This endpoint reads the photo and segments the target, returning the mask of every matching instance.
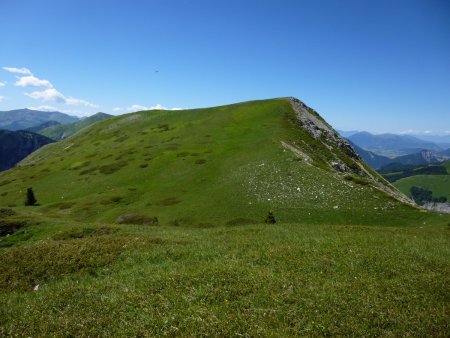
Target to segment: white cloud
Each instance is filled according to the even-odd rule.
[[[42,106],[32,107],[28,107],[28,109],[33,110],[44,111],[49,112],[53,112],[60,111],[56,108],[51,106],[44,105],[40,105]]]
[[[0,81],[0,87],[2,87],[6,85],[6,83]]]
[[[168,108],[159,104],[157,104],[153,106],[148,107],[136,104],[135,104],[131,106],[126,109],[130,112],[133,112],[145,110],[181,110],[184,108]]]
[[[0,102],[4,100],[6,98],[4,96],[0,96]]]
[[[117,112],[123,110],[121,107],[114,107],[112,110],[115,112]]]
[[[64,103],[68,105],[80,105],[92,108],[94,108],[98,106],[87,101],[70,97],[66,97],[61,93],[54,88],[50,88],[42,91],[37,91],[30,93],[26,93],[24,94],[34,99],[40,99],[45,102],[54,101],[52,102]]]
[[[81,99],[77,99],[72,97],[67,97],[69,98],[65,98],[65,103],[69,105],[82,105],[88,107],[95,108],[99,106],[87,101]]]
[[[145,110],[147,110],[150,108],[141,105],[135,104],[127,108],[128,111],[133,112]]]
[[[31,75],[27,76],[19,77],[14,86],[27,87],[31,87],[29,86],[38,87],[42,87],[53,88],[53,85],[47,80],[43,80]]]
[[[50,88],[43,91],[37,91],[30,93],[28,93],[24,94],[34,99],[42,99],[44,102],[49,101],[53,101],[63,103],[65,103],[65,96],[54,88]]]
[[[43,87],[48,89],[40,91],[35,91],[31,93],[25,93],[25,95],[31,98],[35,99],[39,99],[45,102],[56,102],[71,105],[86,106],[84,107],[95,108],[99,106],[85,100],[79,99],[72,97],[67,97],[63,94],[54,88],[50,81],[42,79],[36,78],[28,68],[3,67],[3,69],[9,72],[23,74],[28,76],[19,77],[14,86],[23,87]]]
[[[14,73],[22,74],[27,75],[32,75],[32,73],[29,69],[25,68],[6,67],[5,67],[3,67],[3,69],[9,72]]]

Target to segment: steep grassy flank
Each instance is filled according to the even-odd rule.
[[[411,187],[415,186],[419,187],[423,187],[433,192],[434,197],[442,196],[446,196],[450,202],[450,175],[418,175],[401,179],[392,184],[396,187],[406,195],[409,196]],[[445,167],[450,174],[450,161],[447,161],[439,166]]]
[[[122,214],[140,214],[146,217],[157,217],[161,224],[188,225],[227,224],[243,218],[257,223],[264,218],[269,210],[273,209],[278,220],[284,222],[308,221],[315,222],[373,224],[383,217],[387,225],[401,222],[399,213],[407,213],[412,210],[378,189],[390,187],[375,172],[351,158],[340,148],[333,144],[325,146],[320,139],[314,139],[297,121],[292,107],[287,98],[249,102],[214,108],[179,111],[147,111],[112,118],[99,122],[69,138],[40,150],[23,161],[20,167],[6,173],[0,173],[0,205],[22,205],[25,189],[31,185],[41,206],[34,209],[34,213],[84,221],[113,221]],[[329,166],[334,160],[355,171],[350,174],[338,173]],[[374,177],[358,176],[361,167]]]
[[[61,125],[56,125],[48,127],[39,131],[40,134],[46,136],[55,140],[60,140],[68,137],[74,134],[82,129],[87,127],[95,123],[112,117],[113,116],[108,114],[102,113],[98,113],[79,121],[67,124]]]
[[[255,225],[196,229],[191,228],[95,225],[53,223],[45,222],[25,228],[32,237],[0,252],[0,336],[13,336],[278,336],[448,336],[449,295],[448,288],[450,241],[447,226],[432,224],[444,216],[430,214],[431,218],[419,227],[338,226],[298,224]]]

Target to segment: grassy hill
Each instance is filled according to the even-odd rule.
[[[445,196],[450,202],[450,175],[448,174],[446,175],[417,175],[404,178],[400,179],[393,183],[395,187],[396,187],[406,195],[409,196],[411,187],[415,186],[425,188],[433,192],[433,196]],[[450,173],[450,161],[447,161],[440,165],[438,165],[447,169],[447,172]]]
[[[181,111],[147,111],[116,117],[99,122],[62,141],[46,146],[25,159],[19,166],[0,175],[0,336],[384,336],[448,336],[449,216],[415,208],[387,182],[365,165],[316,112],[293,99],[273,99],[212,108]],[[40,206],[23,207],[26,188],[32,186]],[[269,210],[273,210],[278,223],[266,225],[262,222]],[[116,224],[117,218],[137,224]]]
[[[97,113],[93,115],[79,121],[73,122],[68,124],[60,125],[55,125],[39,130],[39,134],[46,136],[55,140],[60,140],[68,137],[74,134],[82,129],[91,125],[95,123],[112,117],[113,116],[108,114],[102,113]]]
[[[69,138],[41,149],[22,162],[19,168],[0,175],[0,205],[22,205],[25,188],[32,186],[41,205],[35,212],[78,220],[112,222],[123,214],[138,214],[144,217],[157,217],[162,224],[196,225],[201,224],[223,225],[235,222],[257,222],[263,219],[269,210],[274,210],[278,219],[284,222],[298,221],[367,224],[386,215],[387,223],[390,214],[411,209],[395,198],[403,198],[389,184],[352,154],[346,142],[331,132],[329,138],[324,131],[317,139],[312,136],[305,121],[301,122],[289,99],[273,99],[213,108],[181,111],[147,111],[112,118],[99,122]],[[304,116],[318,116],[316,112],[302,107]],[[328,128],[320,117],[314,117],[323,128]],[[337,171],[332,166],[342,167]]]

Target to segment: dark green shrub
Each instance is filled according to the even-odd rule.
[[[28,188],[25,202],[25,206],[32,206],[36,205],[37,201],[34,195],[32,188]]]
[[[269,211],[268,215],[266,216],[265,223],[270,224],[275,224],[276,222],[276,221],[273,211]]]
[[[432,201],[432,191],[431,191],[427,189],[426,188],[413,186],[410,189],[411,198],[419,205],[423,205],[424,203]]]

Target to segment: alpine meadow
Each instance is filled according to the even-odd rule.
[[[420,209],[364,163],[344,139],[313,110],[295,98],[281,98],[210,108],[179,111],[143,111],[111,118],[96,123],[61,141],[47,145],[27,157],[16,168],[0,173],[0,202],[2,206],[2,264],[0,268],[1,335],[102,336],[206,335],[221,336],[425,335],[446,336],[448,331],[449,216]],[[27,187],[32,187],[38,205],[23,206]],[[271,211],[276,223],[264,222]]]
[[[450,337],[450,0],[213,0],[38,0],[0,0],[0,295],[0,337],[108,337],[246,337]]]

